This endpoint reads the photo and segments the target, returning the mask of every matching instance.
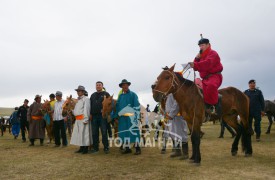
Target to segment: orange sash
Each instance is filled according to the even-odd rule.
[[[80,115],[75,116],[75,119],[78,120],[83,120],[84,119],[84,115],[82,114]]]
[[[43,116],[31,116],[31,119],[34,120],[42,120],[43,118]]]

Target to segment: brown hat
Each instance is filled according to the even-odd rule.
[[[37,98],[41,98],[43,96],[41,95],[36,95],[34,99],[35,101]]]

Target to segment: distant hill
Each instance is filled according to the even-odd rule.
[[[10,116],[14,110],[14,108],[6,108],[0,107],[0,116]]]

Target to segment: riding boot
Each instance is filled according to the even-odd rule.
[[[77,151],[74,152],[76,153],[82,153],[83,151],[83,146],[80,146],[79,150]]]
[[[189,151],[188,153],[189,149],[188,146],[188,142],[183,142],[182,145],[182,157],[181,155],[180,160],[185,160],[189,158]]]
[[[125,150],[121,152],[123,153],[121,154],[127,154],[132,153],[132,151],[129,147],[125,147]]]
[[[169,156],[172,158],[181,156],[182,154],[180,147],[180,145],[179,145],[177,146],[176,147],[174,152],[171,152],[173,153]]]
[[[32,143],[28,146],[34,146],[34,139],[30,139],[30,143]]]
[[[40,139],[40,146],[43,146],[44,140],[45,139]]]
[[[136,151],[134,155],[140,155],[141,153],[141,148],[138,146],[136,146]]]
[[[82,154],[87,154],[88,152],[88,146],[83,146],[83,149]]]

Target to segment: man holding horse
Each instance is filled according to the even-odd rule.
[[[209,41],[209,39],[203,38],[201,34],[201,38],[198,43],[198,44],[200,48],[200,51],[193,62],[189,62],[190,65],[194,70],[199,72],[202,79],[203,91],[204,100],[206,108],[206,112],[209,114],[216,114],[216,110],[218,102],[218,88],[221,86],[223,78],[221,72],[223,71],[223,67],[221,63],[220,58],[217,52],[213,50],[212,51],[211,45]]]
[[[29,134],[30,142],[31,142],[30,146],[34,146],[34,143],[35,139],[40,139],[40,145],[43,146],[43,144],[45,136],[45,122],[43,119],[42,106],[41,101],[41,97],[43,96],[37,95],[36,95],[34,100],[36,101],[30,106],[30,107],[28,111],[27,118],[29,122]]]
[[[93,144],[92,143],[92,139],[91,124],[89,121],[90,113],[90,100],[84,95],[86,91],[84,86],[78,86],[76,90],[78,95],[78,100],[74,108],[73,113],[75,117],[76,121],[74,127],[72,136],[71,140],[71,144],[75,145],[80,146],[80,148],[76,153],[88,154],[88,147]]]
[[[122,140],[123,146],[124,144],[125,150],[121,153],[126,154],[131,153],[130,144],[135,142],[135,146],[136,150],[135,155],[140,155],[141,153],[141,149],[139,145],[140,139],[139,121],[140,117],[140,104],[138,98],[138,96],[132,91],[130,91],[129,86],[132,84],[125,79],[123,79],[119,85],[120,88],[122,88],[122,93],[119,97],[117,101],[116,106],[115,121],[119,120],[118,121],[118,133],[120,140]]]
[[[101,81],[97,81],[99,82],[96,82],[96,92],[93,93],[90,98],[91,107],[90,112],[90,118],[92,122],[92,126],[93,142],[93,148],[92,153],[97,153],[99,150],[99,127],[101,130],[102,138],[102,142],[104,146],[104,151],[107,155],[109,152],[109,145],[107,133],[107,123],[108,125],[107,119],[103,118],[102,115],[102,110],[103,106],[102,103],[104,99],[104,96],[108,97],[110,96],[109,93],[103,90],[103,84]]]

